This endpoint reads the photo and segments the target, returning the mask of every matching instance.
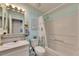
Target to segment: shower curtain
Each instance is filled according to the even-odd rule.
[[[45,29],[43,16],[40,16],[38,19],[38,34],[39,32],[38,36],[39,38],[38,44],[44,47],[47,47],[47,44],[46,33]]]

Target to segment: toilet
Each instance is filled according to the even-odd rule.
[[[45,49],[44,48],[40,46],[36,46],[35,49],[36,54],[37,52],[37,56],[44,56],[45,52]]]
[[[32,42],[32,46],[33,46],[38,57],[39,56],[44,56],[45,52],[45,48],[41,47],[43,46],[38,46],[38,40],[33,40]]]

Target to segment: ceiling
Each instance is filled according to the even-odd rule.
[[[30,3],[28,4],[35,8],[39,10],[44,13],[56,7],[62,3]]]

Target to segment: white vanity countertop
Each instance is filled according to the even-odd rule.
[[[1,46],[0,47],[0,52],[3,51],[14,48],[26,45],[29,45],[29,42],[26,40],[20,40],[22,41],[12,42],[4,44]]]

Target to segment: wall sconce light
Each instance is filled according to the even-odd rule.
[[[17,7],[14,8],[17,12],[18,8]]]
[[[19,10],[22,8],[18,7],[18,11]]]
[[[23,12],[26,10],[22,9]]]
[[[7,4],[6,2],[6,6],[9,6],[8,2]]]
[[[18,10],[21,12],[22,12],[22,9]]]
[[[17,11],[20,12],[20,8],[21,9],[19,6]]]
[[[12,9],[12,5],[9,5],[9,8]]]
[[[23,14],[24,14],[24,10],[25,11],[23,8],[17,7],[13,5],[6,3],[6,8],[9,9],[13,9],[11,10],[19,12]]]
[[[9,7],[10,4],[7,3],[5,4],[7,9],[11,9]]]

